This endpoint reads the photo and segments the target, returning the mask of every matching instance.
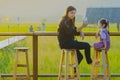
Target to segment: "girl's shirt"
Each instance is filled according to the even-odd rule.
[[[105,29],[101,29],[100,32],[100,40],[102,43],[104,38],[106,41],[107,49],[110,48],[110,37],[108,33],[107,29],[103,28]]]

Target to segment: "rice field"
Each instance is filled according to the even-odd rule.
[[[39,55],[38,53],[39,65],[38,70],[39,74],[58,74],[59,67],[60,55],[61,51],[58,45],[57,37],[55,36],[39,36],[39,44],[38,42],[39,48],[38,46]],[[33,66],[32,61],[33,54],[32,53],[32,36],[31,38],[30,36],[25,39],[9,46],[5,48],[0,50],[0,73],[5,74],[12,74],[14,70],[14,66],[15,50],[13,48],[17,46],[26,46],[30,48],[29,52],[29,56],[30,72],[32,75],[32,70]],[[119,60],[120,55],[120,44],[120,37],[119,37],[113,36],[115,37],[111,37],[111,48],[108,54],[109,58],[110,66],[111,73],[120,73],[120,68],[119,70],[120,64],[119,65],[120,59]],[[0,32],[29,32],[29,26],[32,25],[33,25],[34,29],[34,31],[37,31],[37,27],[41,24],[37,23],[21,23],[18,27],[18,24],[13,23],[9,24],[5,24],[1,23],[0,26]],[[80,73],[91,73],[91,65],[88,65],[85,60],[84,52],[83,50],[81,51],[84,57],[84,58],[80,65],[79,64]],[[57,27],[58,23],[46,23],[46,26],[45,31],[57,31]],[[83,30],[86,32],[93,32],[97,31],[97,26],[92,24]],[[85,37],[85,42],[89,42],[91,45],[95,42],[99,41],[100,40],[96,40],[95,37]],[[117,30],[115,26],[117,25],[115,24],[111,24],[110,27],[110,32],[116,32]],[[40,78],[40,80],[57,80],[57,78]],[[11,36],[6,36],[8,37],[2,36],[0,36],[0,40],[3,40],[9,37],[13,37]],[[25,63],[24,57],[21,53],[20,58],[23,59],[19,61]],[[25,70],[23,69],[18,69],[18,72],[22,73],[23,71],[23,74]],[[4,78],[1,80],[12,80],[12,78]],[[113,78],[110,80],[119,80],[120,78],[120,77],[118,78]],[[80,80],[91,80],[88,78],[83,78]],[[77,40],[82,41],[80,37],[78,35]],[[91,49],[91,56],[93,53],[93,49]],[[77,26],[81,25],[77,23]]]

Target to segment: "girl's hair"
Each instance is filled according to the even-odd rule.
[[[64,14],[63,18],[67,18],[68,20],[68,13],[71,11],[75,10],[76,12],[76,8],[72,6],[68,6],[65,12],[65,16]],[[73,20],[72,18],[73,25],[75,25],[75,16]]]
[[[103,18],[99,21],[102,25],[106,25],[103,27],[108,29],[108,35],[109,33],[109,21],[107,19]]]
[[[105,24],[104,28],[107,28],[109,25],[109,21],[107,19],[103,18],[99,21],[102,25]]]

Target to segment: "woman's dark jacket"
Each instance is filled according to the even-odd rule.
[[[63,18],[60,22],[58,30],[58,39],[60,48],[63,49],[63,48],[68,49],[72,48],[72,44],[75,40],[75,35],[80,35],[80,32],[77,32],[76,28],[73,23],[72,20],[65,18]]]

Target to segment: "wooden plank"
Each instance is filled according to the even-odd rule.
[[[11,38],[10,38],[0,41],[0,49],[4,48],[18,41],[22,40],[26,38],[26,36],[16,36]]]

